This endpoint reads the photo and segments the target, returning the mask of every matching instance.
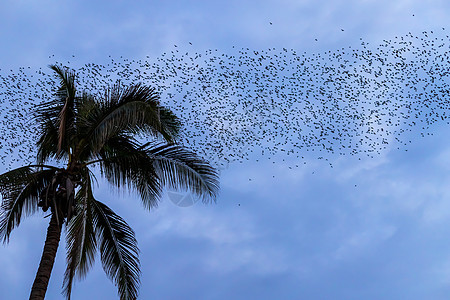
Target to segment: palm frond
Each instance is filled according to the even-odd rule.
[[[163,130],[162,130],[165,134],[165,140],[170,143],[174,142],[178,137],[180,133],[181,129],[181,123],[179,119],[173,112],[173,111],[166,107],[160,106],[159,110],[161,126],[162,126]]]
[[[164,185],[176,189],[185,189],[191,191],[197,196],[201,198],[203,202],[215,201],[219,188],[219,175],[216,169],[207,162],[194,153],[177,145],[171,144],[160,144],[150,143],[146,145],[145,150],[152,161],[158,176]]]
[[[75,133],[76,128],[74,122],[76,113],[75,110],[76,103],[75,72],[55,65],[50,66],[60,80],[60,86],[52,100],[37,105],[34,114],[34,119],[47,129],[51,127],[56,127],[57,141],[57,147],[54,151],[60,156],[64,155],[69,152],[70,145],[70,141],[77,136]],[[47,133],[43,130],[43,134],[41,134],[41,138]],[[52,130],[52,135],[55,135]]]
[[[117,136],[109,140],[98,156],[101,158],[99,162],[101,173],[111,184],[120,188],[126,186],[129,190],[138,192],[145,207],[149,209],[153,207],[157,206],[157,202],[161,195],[161,187],[159,183],[158,177],[152,162],[147,154],[144,150],[140,149],[133,139],[126,136]]]
[[[160,106],[158,94],[152,88],[140,85],[135,85],[125,89],[116,86],[112,89],[104,100],[96,103],[97,107],[90,110],[90,115],[83,115],[84,127],[90,129],[85,135],[89,137],[90,147],[95,151],[101,149],[108,139],[120,133],[138,134],[142,133],[154,136],[161,136],[167,140],[172,141],[179,129],[179,121],[169,110]]]
[[[69,97],[71,104],[76,97],[75,79],[75,75],[74,71],[68,70],[56,65],[50,65],[49,67],[55,72],[57,76],[60,81],[60,85],[57,90],[52,99],[46,102],[37,105],[35,111],[35,116],[39,121],[42,116],[47,116],[56,121],[59,117],[62,109],[66,103]],[[74,106],[70,104],[71,108]]]
[[[49,67],[55,72],[60,80],[60,86],[58,92],[64,96],[73,99],[75,98],[76,91],[75,84],[75,75],[74,71],[71,71],[63,68],[57,65],[50,65]]]
[[[71,116],[69,116],[74,114],[70,112],[70,100],[71,99],[67,98],[66,102],[62,109],[61,108],[60,115],[58,121],[59,121],[58,136],[57,153],[59,153],[62,151],[66,136],[66,127],[68,127],[69,120]]]
[[[73,281],[76,273],[80,279],[85,277],[90,268],[93,264],[95,260],[95,252],[97,248],[97,242],[94,227],[94,220],[92,214],[92,201],[95,200],[92,193],[91,184],[91,179],[87,171],[81,189],[78,191],[75,199],[76,203],[76,211],[75,215],[70,221],[67,227],[66,241],[67,255],[67,267],[64,277],[63,288],[63,292],[67,299],[70,299]]]
[[[37,143],[38,150],[37,153],[37,163],[41,164],[45,162],[49,159],[54,158],[60,159],[66,155],[66,153],[57,151],[58,143],[58,129],[52,120],[48,117],[43,117],[43,119],[40,126],[39,125],[40,130],[39,134],[40,136]]]
[[[138,256],[138,251],[137,242],[134,235],[134,232],[124,220],[104,204],[93,199],[92,204],[97,236],[100,246],[100,255],[103,267],[109,278],[115,282],[121,299],[136,299],[138,295],[138,289],[140,282],[140,264]]]
[[[28,166],[23,166],[25,167],[21,167],[11,170],[0,175],[0,191],[3,192],[7,192],[10,188],[14,188],[19,185],[19,186],[28,181],[29,175],[33,173],[33,168]]]
[[[51,65],[50,68],[56,72],[59,77],[61,81],[60,88],[58,92],[60,96],[65,97],[64,104],[59,112],[58,119],[58,143],[57,152],[60,153],[64,147],[67,152],[68,149],[67,145],[66,136],[71,137],[70,133],[74,133],[74,123],[75,111],[74,111],[76,91],[75,86],[75,75],[73,71],[65,70],[56,65]]]
[[[0,190],[3,199],[1,204],[0,225],[0,237],[4,243],[8,242],[11,231],[20,224],[22,214],[31,215],[38,209],[39,194],[52,179],[55,173],[56,168],[42,170],[42,169],[36,171],[31,167],[22,167],[0,175]]]

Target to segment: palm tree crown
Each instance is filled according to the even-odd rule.
[[[12,230],[20,224],[23,215],[30,215],[40,210],[51,210],[51,218],[40,266],[29,299],[43,299],[46,290],[63,224],[66,228],[67,264],[63,286],[64,295],[69,299],[74,277],[83,278],[94,262],[96,250],[100,251],[100,257],[105,273],[117,284],[120,299],[135,299],[138,293],[140,270],[137,243],[133,231],[126,222],[106,205],[95,199],[92,188],[94,177],[92,167],[98,166],[101,174],[108,182],[117,187],[125,187],[138,193],[144,206],[149,209],[156,206],[164,187],[188,189],[205,202],[215,201],[218,190],[218,173],[211,165],[193,153],[175,144],[180,128],[180,122],[170,110],[160,104],[159,97],[154,89],[138,84],[125,88],[118,83],[99,98],[85,92],[77,92],[75,85],[75,72],[52,64],[52,69],[60,79],[60,85],[52,100],[38,105],[33,118],[40,124],[36,164],[15,169],[0,175],[0,191],[3,197],[0,219],[0,238],[7,243]],[[51,162],[63,163],[64,167],[51,166]]]

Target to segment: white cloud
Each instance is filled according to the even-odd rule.
[[[291,266],[290,259],[282,249],[275,247],[258,247],[255,245],[235,245],[232,247],[224,247],[216,248],[214,252],[209,253],[205,263],[211,272],[224,273],[242,270],[254,275],[267,275],[281,273],[288,271]]]
[[[397,230],[395,226],[391,226],[383,224],[377,224],[376,226],[372,226],[368,228],[363,228],[343,239],[339,241],[337,248],[334,252],[332,256],[335,259],[339,261],[344,260],[353,260],[362,254],[372,251],[394,235]]]

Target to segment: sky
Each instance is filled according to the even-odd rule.
[[[292,157],[284,161],[265,158],[221,165],[221,190],[216,204],[196,203],[187,207],[176,205],[168,193],[157,208],[147,212],[134,195],[112,191],[101,179],[95,195],[126,220],[135,231],[139,245],[142,273],[139,299],[443,299],[447,299],[450,292],[450,144],[446,138],[450,133],[448,124],[435,123],[423,137],[419,127],[406,134],[411,142],[406,145],[391,144],[373,156],[340,156],[323,154],[327,161],[308,156],[299,163]],[[68,62],[76,67],[89,63],[103,64],[109,60],[109,56],[152,61],[175,49],[201,53],[216,48],[222,53],[231,52],[233,46],[257,51],[274,47],[278,49],[287,48],[314,54],[361,45],[361,39],[372,45],[379,45],[386,39],[449,27],[450,2],[444,1],[341,0],[220,1],[13,1],[2,1],[0,12],[0,37],[2,41],[0,72],[26,67],[37,69],[56,62]],[[13,231],[9,244],[0,247],[0,299],[23,299],[28,297],[42,251],[48,220],[38,214],[25,220]],[[86,279],[75,282],[72,299],[117,299],[116,287],[107,278],[98,259]],[[46,299],[62,299],[61,288],[65,265],[64,241],[59,248]]]

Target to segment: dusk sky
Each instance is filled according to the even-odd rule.
[[[396,300],[449,299],[450,293],[450,128],[447,122],[437,122],[423,135],[419,125],[402,137],[408,145],[392,142],[373,156],[320,154],[327,160],[308,154],[300,162],[294,157],[284,160],[264,156],[258,161],[251,159],[220,167],[220,194],[215,205],[198,203],[187,207],[176,206],[167,194],[157,208],[147,211],[133,194],[117,192],[100,179],[94,195],[126,220],[135,231],[139,246],[142,273],[139,299],[234,299],[335,299]],[[260,51],[271,48],[294,49],[300,53],[317,54],[360,45],[362,40],[375,48],[385,41],[410,34],[419,36],[423,31],[450,31],[450,1],[380,0],[175,1],[48,1],[7,0],[0,4],[1,74],[29,66],[33,71],[60,61],[74,67],[90,63],[103,64],[109,61],[109,57],[153,61],[176,49],[181,52],[200,53],[216,48],[220,53],[232,53],[234,47]],[[9,244],[0,247],[0,299],[24,299],[28,297],[41,256],[49,219],[39,213],[26,219],[12,232]],[[117,289],[106,276],[98,259],[86,279],[75,282],[72,299],[117,299]],[[65,267],[65,244],[62,236],[46,299],[62,299],[61,289]],[[444,52],[450,51],[450,40],[446,41]]]

